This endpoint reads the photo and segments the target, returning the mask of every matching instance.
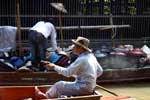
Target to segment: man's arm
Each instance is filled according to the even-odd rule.
[[[56,42],[57,33],[54,27],[52,28],[51,39],[51,44],[54,50],[57,50],[57,40]]]

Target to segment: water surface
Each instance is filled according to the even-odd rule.
[[[104,84],[100,85],[102,86],[119,95],[126,95],[136,98],[138,100],[150,100],[150,82],[136,82],[132,83],[124,83],[108,84]],[[104,95],[102,96],[111,96],[113,95],[109,93],[102,90],[98,90]]]

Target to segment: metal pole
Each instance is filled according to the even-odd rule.
[[[60,28],[61,40],[61,46],[63,52],[64,49],[64,40],[63,36],[62,23],[62,14],[63,8],[61,8],[61,10],[59,12],[59,24]],[[60,1],[63,5],[63,0],[61,0]]]
[[[60,10],[59,13],[59,24],[60,28],[61,40],[61,46],[63,52],[64,49],[64,42],[62,29],[62,14]]]
[[[62,3],[62,1],[63,0],[60,0],[61,3],[51,3],[51,6],[58,10],[59,12],[59,24],[61,37],[61,43],[62,51],[64,47],[64,43],[62,29],[62,13],[67,13],[67,11],[64,7]]]
[[[110,29],[112,30],[111,34],[112,46],[113,47],[115,47],[114,39],[115,37],[115,29],[114,28]],[[109,20],[110,18],[110,25],[113,25],[113,17],[111,12],[110,16]]]
[[[94,29],[105,30],[115,28],[128,28],[131,26],[129,25],[96,25],[92,26],[62,26],[61,28],[64,30],[70,30],[83,29]],[[22,30],[27,30],[31,28],[32,27],[21,27]],[[60,27],[57,27],[55,28],[60,30]]]

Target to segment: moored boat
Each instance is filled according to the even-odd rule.
[[[74,80],[74,78],[72,77],[68,78],[56,73],[55,71],[44,72],[40,72],[24,71],[18,72],[20,71],[14,71],[10,72],[0,72],[0,83],[1,87],[3,85],[44,85],[53,84],[58,81],[61,80]],[[97,80],[98,85],[100,83],[108,83],[125,82],[130,82],[141,81],[146,81],[150,80],[150,68],[141,68],[137,69],[131,68],[127,68],[129,69],[116,69],[104,70],[104,72],[101,77],[100,76]]]
[[[98,83],[103,83],[122,82],[129,82],[145,80],[147,81],[150,80],[150,61],[149,61],[146,63],[143,62],[143,57],[141,62],[139,62],[143,56],[143,53],[138,49],[135,50],[131,52],[131,51],[125,55],[120,55],[112,54],[106,57],[102,57],[102,55],[99,55],[95,53],[97,55],[97,59],[103,68],[104,70],[104,72],[101,77],[98,77],[97,82]],[[58,74],[54,71],[50,71],[46,72],[42,71],[35,71],[31,69],[31,70],[26,69],[27,67],[27,66],[23,68],[23,67],[21,67],[22,69],[21,70],[15,69],[11,67],[5,63],[0,61],[0,85],[35,85],[52,84],[60,80],[72,80],[75,78],[67,78],[63,76]],[[17,64],[19,63],[20,65],[20,60],[15,60]],[[108,53],[108,49],[103,51],[107,51]],[[37,68],[34,66],[33,66],[33,67]]]

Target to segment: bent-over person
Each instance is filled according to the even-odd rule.
[[[46,50],[49,46],[48,45],[48,37],[52,37],[50,38],[51,40],[51,44],[53,49],[56,50],[57,50],[57,43],[56,39],[57,35],[55,28],[53,24],[49,22],[40,21],[36,23],[29,31],[29,40],[31,47],[32,58],[32,62],[33,66],[38,66],[38,65],[41,60],[46,58]]]

